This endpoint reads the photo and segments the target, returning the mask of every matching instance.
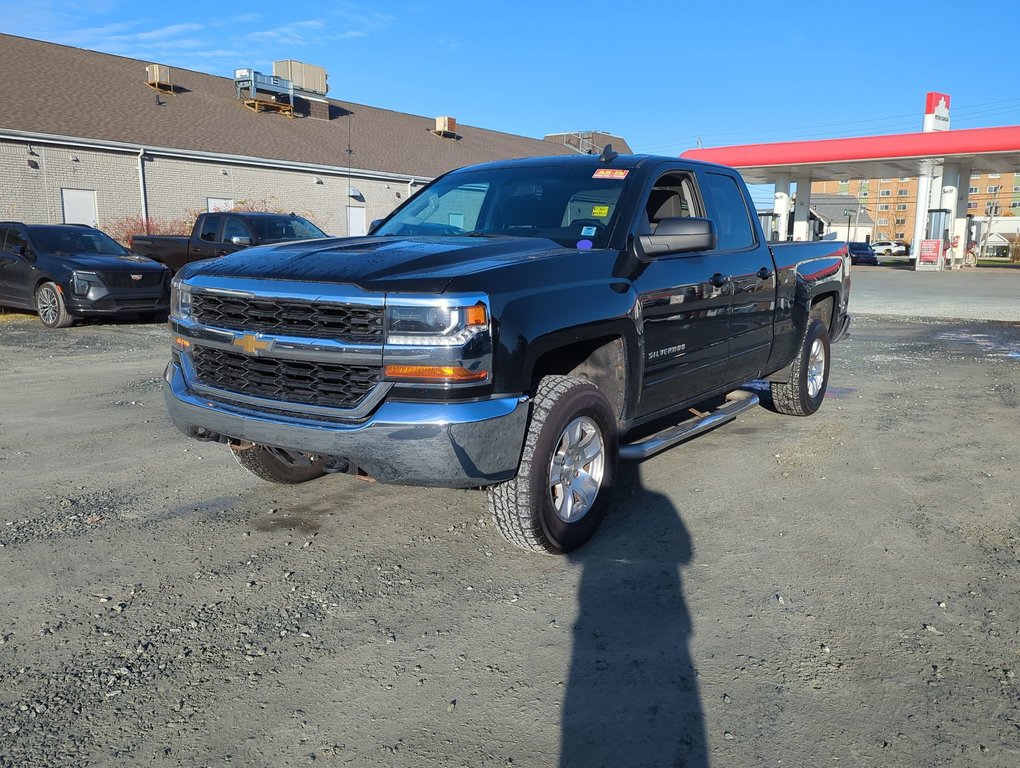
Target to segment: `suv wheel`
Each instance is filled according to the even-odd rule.
[[[583,379],[566,376],[547,376],[539,381],[518,473],[515,479],[487,488],[489,507],[497,528],[510,543],[527,550],[548,553],[565,553],[582,545],[592,537],[606,513],[615,476],[618,453],[617,421],[609,402],[595,385]]]
[[[68,313],[62,296],[57,286],[52,282],[46,282],[39,286],[35,295],[35,305],[37,313],[42,323],[48,328],[65,328],[73,324],[74,318]]]

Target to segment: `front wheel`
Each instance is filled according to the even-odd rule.
[[[539,381],[518,473],[515,479],[487,488],[489,507],[496,526],[510,543],[527,550],[546,553],[565,553],[582,545],[592,537],[606,513],[615,476],[618,454],[617,422],[609,402],[595,385],[585,380],[567,376],[547,376]]]
[[[231,451],[238,464],[252,474],[264,480],[282,484],[296,484],[315,479],[325,474],[324,467],[326,460],[315,456],[255,444],[248,447],[231,445]]]
[[[41,321],[46,327],[51,329],[68,327],[73,324],[74,318],[67,310],[62,296],[57,286],[52,282],[45,282],[37,290],[35,296],[35,304],[37,313]]]
[[[789,415],[807,416],[816,412],[824,399],[829,373],[829,337],[825,324],[816,318],[810,318],[798,355],[792,366],[790,379],[788,383],[771,382],[771,392],[774,405],[778,412]]]

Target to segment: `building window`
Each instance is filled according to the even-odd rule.
[[[971,174],[971,179],[979,179],[981,178],[981,174],[979,173],[975,173],[977,174]]]
[[[881,211],[886,211],[890,210],[890,204],[886,203],[882,204],[878,204],[878,210]]]
[[[890,182],[893,180],[890,178],[883,178],[882,177],[881,182]]]
[[[879,194],[883,197],[891,196],[892,193],[891,190],[881,190]]]
[[[1012,201],[1010,204],[1010,208],[1013,209],[1020,209],[1020,201]]]
[[[1000,178],[1002,174],[998,173],[989,173],[987,178]]]
[[[1001,185],[993,185],[986,188],[986,192],[990,194],[995,194],[999,192],[1001,188]]]
[[[904,218],[896,218],[895,220],[895,224],[898,225],[905,225],[906,223],[906,219]]]
[[[859,197],[864,198],[869,196],[869,194],[868,190],[864,189],[863,189],[859,191]]]
[[[1014,185],[1012,191],[1015,193],[1020,193],[1020,185]]]
[[[896,210],[899,211],[906,211],[908,208],[908,204],[902,203],[896,205]]]
[[[905,189],[900,189],[898,190],[897,191],[897,196],[906,196],[909,194],[909,190]]]
[[[837,181],[839,182],[837,183],[844,185],[848,185],[850,180],[848,179],[841,179]]]
[[[971,209],[977,209],[978,205],[979,204],[975,201],[968,201],[967,206],[968,210]]]
[[[970,195],[977,194],[979,191],[979,187],[975,186],[970,186],[968,190],[968,194],[972,194]]]
[[[894,236],[895,238],[896,239],[901,240],[905,238],[905,232],[900,231],[902,232],[896,232]]]
[[[888,223],[888,219],[886,218],[879,218],[876,223],[880,226],[886,226]]]
[[[907,182],[910,180],[909,177],[899,177],[899,179],[897,179],[901,182]]]

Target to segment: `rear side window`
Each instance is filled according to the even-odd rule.
[[[208,215],[203,221],[200,233],[200,239],[204,241],[213,242],[217,241],[218,232],[222,217],[218,215]]]
[[[6,236],[4,236],[4,231],[0,229],[0,243],[2,243],[2,250],[12,252],[16,247],[21,246],[27,247],[27,242],[18,230],[14,228],[10,228],[6,230]]]
[[[715,208],[715,219],[718,235],[718,249],[723,250],[739,250],[749,248],[755,245],[755,237],[751,224],[747,205],[736,181],[732,176],[706,172],[705,177]]]

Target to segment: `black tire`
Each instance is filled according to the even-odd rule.
[[[609,402],[595,385],[583,379],[565,376],[546,376],[539,382],[532,406],[532,412],[518,473],[514,479],[488,488],[487,494],[490,511],[497,528],[511,544],[533,552],[560,554],[576,549],[590,539],[606,514],[615,477],[618,454],[617,421]]]
[[[826,326],[821,320],[811,316],[798,355],[792,366],[789,383],[771,382],[771,393],[774,406],[777,411],[786,415],[807,416],[816,412],[823,401],[828,382],[830,363],[829,346],[829,338]]]
[[[67,311],[63,296],[55,283],[51,282],[45,282],[38,287],[35,294],[35,307],[40,320],[48,328],[52,329],[69,327],[74,323],[74,317]]]
[[[296,452],[289,452],[260,445],[255,445],[249,448],[239,448],[231,447],[231,451],[238,464],[244,469],[263,480],[281,484],[297,484],[318,478],[325,474],[325,459]]]

